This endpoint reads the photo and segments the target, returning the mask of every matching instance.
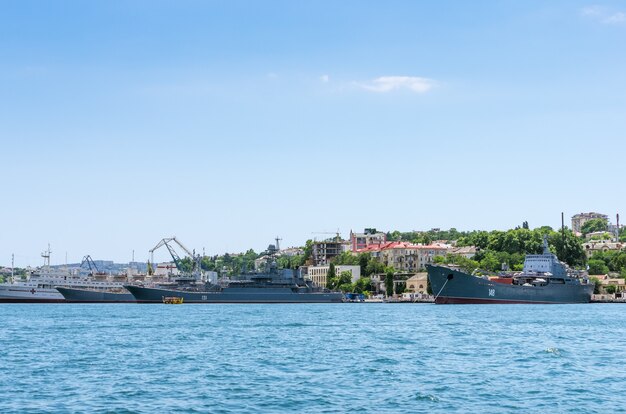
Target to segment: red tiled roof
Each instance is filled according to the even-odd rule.
[[[396,241],[394,242],[389,242],[379,245],[371,245],[365,248],[356,250],[360,253],[363,252],[372,252],[385,250],[392,249],[411,249],[418,250],[437,249],[441,250],[448,248],[439,244],[427,245],[416,244],[408,242]]]

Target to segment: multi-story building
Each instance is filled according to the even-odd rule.
[[[308,274],[304,275],[311,280],[319,286],[325,287],[327,282],[327,276],[331,265],[324,265],[322,266],[308,266],[306,270]],[[351,276],[351,283],[355,282],[359,279],[361,274],[361,270],[360,266],[341,265],[337,265],[335,268],[336,275],[339,275],[343,272],[350,272]]]
[[[369,253],[386,266],[392,266],[397,272],[413,273],[425,269],[426,264],[432,264],[435,256],[445,256],[450,246],[443,244],[435,244],[425,245],[399,241],[386,243],[380,246],[370,246],[357,252],[362,253]]]
[[[374,228],[366,228],[363,233],[353,233],[351,230],[350,237],[350,241],[351,249],[354,253],[359,250],[365,249],[371,246],[380,246],[386,243],[386,234],[383,232],[379,232]]]
[[[603,219],[608,222],[609,216],[604,214],[593,212],[587,213],[580,213],[573,216],[571,220],[572,222],[572,231],[575,233],[582,233],[582,226],[588,221],[594,219]]]
[[[339,255],[345,251],[349,250],[348,242],[336,239],[334,240],[330,240],[314,242],[312,246],[312,261],[314,266],[329,265],[331,259]]]

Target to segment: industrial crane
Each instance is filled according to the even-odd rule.
[[[84,264],[87,264],[89,271],[88,276],[92,276],[95,274],[102,274],[98,269],[95,263],[91,257],[90,255],[85,255],[82,260],[80,267],[82,268]]]
[[[154,251],[164,246],[167,248],[173,260],[176,265],[177,269],[181,270],[181,259],[175,250],[172,244],[174,243],[178,245],[192,260],[193,266],[192,272],[196,272],[200,270],[200,264],[201,256],[195,254],[195,250],[191,251],[184,246],[174,235],[173,237],[169,238],[165,238],[160,241],[155,247],[149,250],[151,257],[151,263],[154,264]]]

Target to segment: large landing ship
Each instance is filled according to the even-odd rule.
[[[594,283],[589,281],[587,277],[580,277],[570,270],[549,250],[547,238],[544,238],[543,253],[538,255],[526,255],[523,271],[508,277],[490,279],[484,276],[476,276],[450,267],[434,265],[427,265],[428,275],[432,291],[435,296],[435,303],[440,304],[501,303],[586,303],[590,302],[594,287]]]

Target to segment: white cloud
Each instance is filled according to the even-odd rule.
[[[329,75],[322,75],[320,78],[321,82],[325,83],[329,82],[330,78],[329,79]]]
[[[383,93],[389,92],[400,89],[407,89],[416,93],[423,93],[427,92],[435,86],[436,82],[433,80],[428,78],[404,76],[382,76],[365,83],[357,83],[356,85],[363,89],[374,92]]]
[[[580,11],[581,16],[593,19],[601,23],[606,24],[621,24],[626,23],[626,13],[619,11],[612,11],[605,7],[601,6],[593,5],[595,6],[589,6],[582,9]]]
[[[603,13],[603,9],[601,7],[597,6],[587,6],[589,7],[584,7],[580,12],[582,16],[596,17],[601,15]]]
[[[625,23],[626,21],[626,13],[622,12],[617,12],[605,18],[605,23],[609,23],[616,24]]]

